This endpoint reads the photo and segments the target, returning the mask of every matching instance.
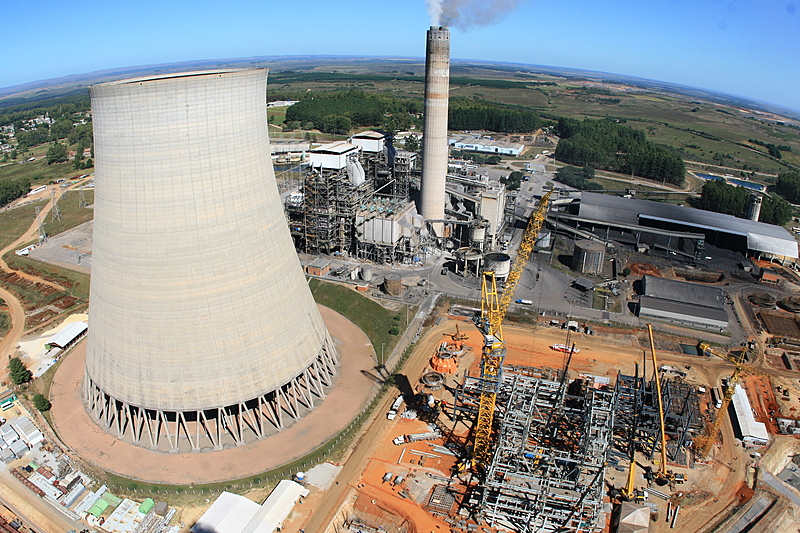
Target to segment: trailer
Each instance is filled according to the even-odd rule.
[[[395,419],[402,404],[404,400],[402,393],[395,400],[390,408],[390,409],[386,416],[388,420],[393,420]]]
[[[434,440],[440,438],[441,434],[438,432],[426,432],[424,433],[411,434],[405,435],[401,435],[397,437],[392,441],[395,445],[399,445],[427,440]]]

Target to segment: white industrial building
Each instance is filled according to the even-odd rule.
[[[742,442],[747,446],[764,446],[768,444],[769,440],[769,435],[765,424],[761,422],[756,421],[754,415],[749,399],[745,390],[737,383],[735,386],[734,394],[731,402],[734,408],[736,414],[736,418],[741,434]]]
[[[451,135],[449,139],[449,144],[452,148],[460,150],[502,155],[519,156],[526,146],[520,143],[511,143],[493,140],[489,138],[463,134],[458,135]]]
[[[226,492],[221,494],[190,530],[193,533],[272,533],[282,526],[298,499],[305,497],[310,491],[294,481],[282,480],[263,503],[259,505],[246,497]]]
[[[315,168],[336,169],[344,169],[347,164],[348,156],[355,157],[360,149],[358,145],[342,141],[327,144],[320,146],[309,151],[310,165]]]

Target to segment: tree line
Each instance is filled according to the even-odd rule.
[[[353,127],[382,127],[391,131],[406,129],[419,120],[418,116],[422,111],[422,103],[418,100],[398,98],[390,95],[371,93],[355,90],[324,93],[308,93],[298,102],[287,109],[285,122],[297,122],[305,129],[316,129],[328,133],[346,133]]]
[[[31,183],[30,178],[24,177],[10,180],[0,181],[0,206],[4,206],[9,203],[23,196],[29,192]]]
[[[561,139],[553,156],[560,161],[581,167],[585,166],[639,176],[680,186],[684,182],[685,166],[680,154],[673,148],[648,141],[644,133],[609,119],[596,120],[586,119],[582,121],[571,118],[560,118],[555,127],[555,132]]]
[[[568,186],[581,190],[603,190],[604,188],[601,184],[590,180],[595,177],[595,169],[589,166],[583,168],[579,168],[572,166],[565,166],[558,169],[554,179]]]
[[[476,101],[460,97],[451,99],[449,106],[448,123],[448,128],[454,130],[484,130],[503,133],[523,133],[536,131],[546,123],[536,112],[524,109],[518,109],[482,101]]]
[[[782,159],[781,151],[785,151],[792,152],[791,146],[785,145],[777,145],[770,143],[765,142],[755,139],[749,139],[749,142],[766,148],[771,156],[777,159]]]
[[[696,207],[706,210],[732,215],[741,218],[746,218],[751,196],[747,188],[729,184],[723,179],[706,181],[702,189],[701,197],[696,203]],[[765,195],[762,199],[759,221],[770,224],[783,225],[791,218],[792,210],[791,205],[785,200],[779,196]]]

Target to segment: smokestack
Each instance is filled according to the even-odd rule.
[[[441,26],[431,26],[427,33],[425,97],[424,113],[423,162],[421,185],[421,214],[427,220],[443,220],[444,216],[445,184],[448,160],[448,141],[447,137],[448,115],[450,48],[450,34],[448,28]],[[443,237],[443,224],[437,222],[431,226],[437,236]]]
[[[748,220],[759,221],[760,213],[762,205],[762,197],[757,194],[752,194],[750,200],[748,208]]]

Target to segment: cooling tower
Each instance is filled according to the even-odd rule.
[[[448,140],[447,136],[448,118],[450,33],[446,27],[432,26],[427,33],[424,116],[423,157],[420,210],[423,217],[427,220],[444,220],[445,185],[448,161]],[[441,222],[431,225],[438,237],[443,237]]]
[[[307,413],[331,386],[337,371],[338,355],[304,278],[286,223],[271,162],[266,113],[266,69],[185,73],[100,84],[91,87],[96,164],[93,256],[86,363],[83,392],[88,411],[103,428],[126,442],[163,451],[208,450],[243,444],[273,434]]]

